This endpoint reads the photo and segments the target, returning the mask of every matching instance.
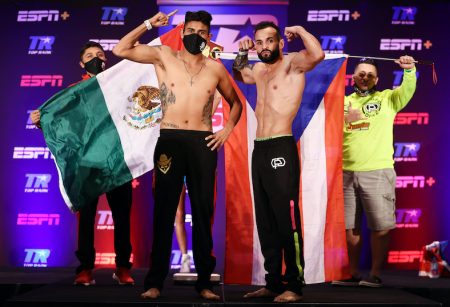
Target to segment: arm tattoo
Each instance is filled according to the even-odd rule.
[[[249,68],[251,71],[253,68],[254,64],[249,64],[248,61],[248,54],[244,55],[238,55],[235,59],[233,65],[233,70],[235,70],[239,71],[245,68]]]
[[[210,128],[212,128],[212,111],[213,107],[214,95],[210,95],[207,102],[204,107],[203,109],[202,118],[202,122]]]
[[[172,91],[168,89],[164,82],[161,84],[160,91],[160,98],[162,110],[163,114],[164,114],[167,109],[169,104],[175,104],[176,98]]]

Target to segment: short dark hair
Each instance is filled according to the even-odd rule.
[[[81,60],[84,54],[87,49],[92,47],[96,47],[100,49],[104,52],[104,50],[102,46],[98,43],[93,41],[89,41],[85,44],[84,44],[80,51],[80,58]]]
[[[212,19],[212,18],[211,14],[206,11],[202,10],[195,12],[187,11],[185,14],[185,20],[184,24],[186,25],[189,22],[194,21],[198,21],[202,23],[208,27],[208,33],[210,30],[210,26]]]
[[[255,25],[255,28],[254,33],[256,34],[257,31],[260,30],[270,27],[275,29],[276,30],[277,38],[280,41],[282,38],[280,30],[278,26],[274,23],[270,21],[263,21]]]
[[[356,65],[354,69],[355,72],[357,68],[360,64],[366,64],[373,65],[376,69],[378,72],[378,65],[376,61],[374,59],[370,58],[361,58]]]

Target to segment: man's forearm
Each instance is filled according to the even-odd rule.
[[[324,53],[322,49],[321,44],[313,35],[300,26],[296,26],[296,32],[302,40],[306,50],[309,56],[319,59],[323,59]]]
[[[248,59],[248,53],[244,52],[242,53],[240,52],[236,57],[233,63],[233,70],[239,71],[243,69],[248,66],[249,66]]]
[[[229,116],[229,118],[225,126],[226,128],[230,129],[230,132],[233,129],[238,122],[240,118],[242,110],[242,104],[240,100],[238,99],[237,99],[230,103],[231,105]]]
[[[122,52],[124,51],[132,49],[141,36],[148,30],[144,23],[143,23],[123,37],[115,47],[114,46],[113,53],[117,56],[121,56]]]

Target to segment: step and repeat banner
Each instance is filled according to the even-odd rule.
[[[159,10],[168,13],[177,7],[178,11],[167,27],[149,31],[139,41],[145,43],[168,31],[184,20],[184,13],[189,10],[208,10],[213,16],[211,28],[213,40],[228,52],[237,52],[238,41],[246,36],[253,37],[253,26],[263,20],[273,21],[281,27],[300,24],[319,39],[325,52],[394,58],[407,54],[417,59],[435,61],[439,79],[438,85],[433,85],[431,67],[422,64],[417,67],[418,83],[416,93],[407,107],[398,114],[394,128],[394,153],[397,175],[397,229],[393,232],[387,262],[389,266],[401,269],[417,269],[421,254],[421,246],[436,240],[450,239],[450,229],[448,225],[450,188],[448,175],[449,127],[447,117],[450,64],[447,55],[450,45],[443,30],[449,28],[450,3],[444,2],[423,4],[419,1],[407,1],[397,5],[375,1],[209,1],[98,1],[67,4],[63,1],[13,1],[2,4],[2,18],[0,22],[4,44],[2,50],[4,77],[1,83],[2,95],[2,148],[0,159],[2,174],[0,220],[3,248],[0,258],[0,266],[39,267],[77,266],[74,252],[77,247],[77,216],[68,210],[59,192],[57,173],[52,156],[45,144],[41,131],[33,126],[29,114],[55,93],[80,80],[83,72],[79,65],[79,50],[89,39],[98,42],[105,48],[108,68],[120,61],[111,51],[120,38]],[[133,180],[132,232],[133,260],[135,268],[148,266],[152,236],[152,173]],[[112,215],[103,195],[99,202],[95,228],[96,262],[97,266],[114,266],[113,229]],[[215,253],[218,259],[218,271],[223,271],[225,209],[223,151],[219,156],[217,205],[214,229]],[[402,70],[392,61],[379,62],[379,78],[378,89],[395,88],[402,83]],[[349,59],[346,80],[346,94],[352,92],[352,72],[357,60]],[[188,232],[188,249],[191,254],[191,215],[187,196],[185,225]],[[174,236],[171,268],[179,268],[181,254]],[[223,123],[222,109],[220,105],[213,118],[214,128],[219,130]],[[294,41],[284,51],[293,52],[304,47],[300,41]],[[369,265],[368,243],[365,249],[364,265]]]

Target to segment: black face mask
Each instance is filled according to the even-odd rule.
[[[105,70],[105,66],[106,66],[104,61],[97,57],[94,57],[89,61],[85,63],[84,63],[86,71],[94,75],[96,75],[101,72]]]
[[[200,53],[205,49],[207,45],[207,42],[204,38],[199,35],[194,33],[195,34],[185,35],[183,38],[183,43],[186,50],[190,53],[194,55],[196,55]]]
[[[267,49],[261,51],[263,52],[259,53],[258,52],[258,57],[262,62],[270,64],[274,63],[280,56],[280,49],[278,45],[277,48],[272,51],[271,51]],[[264,57],[260,54],[264,52],[265,51],[270,51],[270,53],[269,57]]]
[[[364,97],[365,97],[372,94],[376,91],[376,87],[374,85],[371,89],[365,90],[364,91],[360,89],[360,88],[355,85],[354,86],[354,90],[359,96]]]

